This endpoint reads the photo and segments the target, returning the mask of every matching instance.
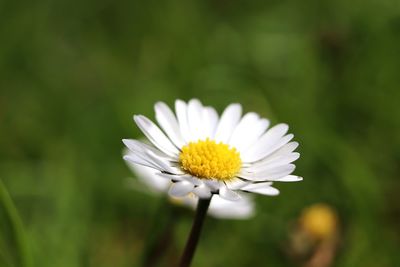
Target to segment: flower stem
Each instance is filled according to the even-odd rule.
[[[200,198],[198,202],[197,208],[193,224],[191,230],[190,235],[187,241],[180,263],[179,267],[189,267],[193,258],[198,242],[202,228],[204,220],[206,216],[207,211],[210,204],[211,198],[205,199]]]

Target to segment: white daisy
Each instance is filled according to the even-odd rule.
[[[124,143],[132,153],[123,157],[125,160],[132,163],[150,167],[158,171],[158,175],[171,181],[169,192],[170,196],[181,197],[191,193],[201,198],[209,198],[213,195],[218,195],[225,199],[235,201],[241,198],[240,192],[252,192],[267,195],[278,195],[279,191],[271,186],[273,181],[291,182],[303,180],[298,176],[291,175],[295,168],[292,162],[299,158],[299,153],[293,152],[298,146],[298,142],[290,142],[294,134],[286,134],[288,130],[288,124],[279,124],[269,129],[269,121],[252,112],[247,113],[242,117],[242,108],[240,104],[230,104],[219,117],[214,108],[204,105],[197,99],[193,99],[186,103],[178,99],[175,103],[175,115],[165,103],[159,102],[155,104],[156,119],[162,130],[154,123],[143,115],[135,115],[133,120],[153,145],[148,145],[137,140],[123,139]]]
[[[208,214],[213,217],[220,219],[247,219],[254,215],[254,203],[248,196],[244,196],[239,200],[234,202],[226,200],[218,196],[214,196],[211,201],[208,211]],[[157,171],[152,168],[128,162],[128,165],[132,171],[136,174],[140,182],[146,185],[149,190],[156,194],[163,194],[167,192],[171,183],[168,179],[163,178],[156,174]],[[179,198],[171,197],[171,201],[176,204],[190,207],[194,209],[197,205],[198,197],[192,194]],[[141,187],[134,185],[132,186],[136,189]],[[126,155],[132,154],[133,153],[128,151]],[[128,180],[131,182],[137,181],[132,179]]]

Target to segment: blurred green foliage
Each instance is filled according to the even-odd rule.
[[[1,231],[0,248],[0,262],[1,266],[17,266],[28,267],[32,264],[29,246],[26,237],[21,220],[13,202],[10,197],[10,196],[1,180],[0,181],[0,227]]]
[[[338,210],[342,227],[341,245],[334,266],[348,267],[394,266],[400,262],[399,250],[400,200],[398,193],[400,168],[400,3],[395,0],[345,1],[224,1],[112,1],[108,0],[88,1],[6,1],[0,3],[0,176],[14,200],[23,222],[34,265],[44,267],[97,266],[138,266],[145,241],[162,200],[125,188],[124,179],[132,175],[121,158],[122,138],[137,138],[141,135],[130,117],[138,113],[153,117],[153,103],[161,99],[171,105],[176,98],[188,99],[194,97],[221,110],[231,102],[241,102],[246,111],[256,111],[275,122],[287,122],[301,145],[296,173],[306,178],[302,183],[277,185],[282,194],[276,198],[257,197],[257,216],[248,221],[220,221],[208,218],[193,266],[290,266],[297,265],[286,256],[288,232],[303,208],[315,202],[327,202]],[[176,222],[175,238],[166,249],[170,258],[175,259],[182,250],[192,219],[191,213]],[[0,240],[5,243],[7,234],[2,229]],[[17,253],[11,245],[6,251]]]

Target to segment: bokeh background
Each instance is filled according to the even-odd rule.
[[[399,196],[400,184],[400,4],[397,0],[340,1],[225,1],[157,1],[65,0],[20,1],[2,0],[0,5],[0,181],[0,266],[70,267],[75,266],[139,266],[147,238],[154,229],[154,219],[162,226],[165,200],[126,187],[125,179],[133,176],[121,158],[123,138],[138,138],[142,136],[132,120],[133,113],[153,117],[153,104],[161,99],[171,106],[176,98],[187,100],[195,96],[220,111],[231,102],[241,102],[245,111],[255,111],[276,122],[287,122],[300,145],[296,173],[304,177],[303,183],[277,184],[282,194],[277,197],[257,197],[257,215],[251,219],[242,221],[207,219],[193,266],[304,266],[304,260],[292,256],[290,241],[294,226],[303,209],[315,203],[327,203],[337,212],[340,223],[339,244],[331,266],[396,267],[400,262],[400,200]],[[159,266],[173,266],[180,254],[190,228],[193,212],[184,209],[176,220],[173,234],[163,247],[164,257],[160,257]]]

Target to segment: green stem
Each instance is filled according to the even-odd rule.
[[[195,216],[191,231],[185,247],[184,252],[182,256],[181,261],[179,267],[189,267],[191,263],[197,246],[202,228],[207,211],[210,204],[211,198],[207,199],[199,199]]]

